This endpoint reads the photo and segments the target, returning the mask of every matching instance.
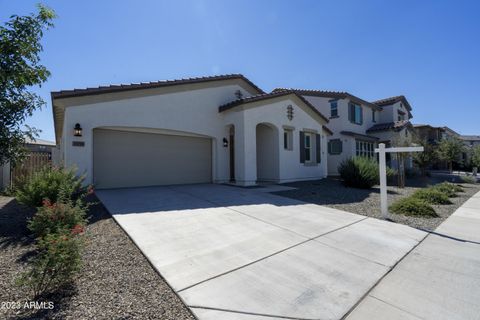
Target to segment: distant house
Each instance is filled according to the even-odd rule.
[[[54,149],[56,148],[56,143],[52,141],[45,140],[37,138],[35,140],[29,139],[31,138],[26,138],[26,142],[25,147],[31,152],[42,152],[51,153],[49,154],[55,153]]]
[[[444,135],[444,131],[443,127],[436,127],[426,124],[414,124],[413,126],[415,134],[416,135],[418,139],[425,140],[430,144],[435,145],[437,145],[441,140]]]
[[[405,144],[411,139],[412,127],[409,121],[412,117],[410,104],[404,96],[398,96],[371,102],[366,101],[347,92],[338,92],[315,90],[277,88],[272,92],[279,92],[283,90],[292,90],[301,95],[319,111],[329,117],[328,127],[333,132],[328,141],[328,175],[338,175],[338,166],[345,159],[355,156],[362,156],[375,157],[374,148],[380,143],[384,143],[388,146]],[[396,161],[388,157],[389,166],[396,167]],[[412,166],[411,161],[407,161],[407,167]]]
[[[480,146],[480,135],[461,135],[460,138],[465,143],[466,149],[464,153],[462,154],[462,158],[465,164],[469,167],[472,166],[470,162],[473,149],[474,148]]]
[[[464,142],[467,147],[473,147],[480,146],[480,135],[461,135],[460,138]]]

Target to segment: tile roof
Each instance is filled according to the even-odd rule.
[[[364,139],[372,141],[376,141],[380,139],[378,138],[373,136],[361,134],[349,131],[341,131],[340,134],[341,134],[354,137],[357,138]]]
[[[402,121],[398,121],[386,123],[380,123],[373,126],[367,130],[367,134],[369,132],[373,132],[391,130],[400,130],[407,126],[411,125],[409,120],[403,120]]]
[[[241,79],[247,83],[260,93],[264,93],[264,91],[258,87],[251,81],[241,74],[229,74],[227,75],[207,76],[203,77],[189,78],[173,80],[167,80],[151,82],[113,85],[103,86],[80,89],[66,90],[51,92],[52,99],[66,98],[82,96],[116,92],[145,89],[164,87],[176,85],[197,83],[233,79]]]
[[[357,103],[366,105],[371,107],[375,109],[381,109],[380,107],[372,103],[357,97],[347,92],[328,91],[318,90],[301,89],[283,88],[276,88],[271,92],[276,92],[286,90],[294,91],[301,95],[312,96],[331,98],[338,99],[349,99]]]
[[[270,99],[278,97],[290,95],[294,95],[300,99],[307,106],[324,120],[327,122],[329,122],[325,116],[303,97],[294,91],[290,90],[284,90],[280,91],[262,94],[257,95],[235,100],[226,104],[219,106],[219,113],[236,107],[244,104],[259,101]]]
[[[323,130],[325,130],[329,135],[333,135],[333,133],[328,127],[324,126],[323,125]]]
[[[468,141],[480,141],[480,135],[462,135],[461,134],[460,139]]]
[[[372,103],[376,105],[381,107],[391,105],[397,102],[401,101],[406,107],[408,111],[411,111],[412,109],[411,105],[410,105],[405,96],[402,95],[398,96],[390,97],[374,101]]]

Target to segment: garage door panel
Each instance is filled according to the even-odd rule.
[[[211,182],[211,140],[206,138],[144,133],[110,130],[102,130],[96,129],[94,133],[94,177],[97,188],[109,188],[196,183],[206,183]]]

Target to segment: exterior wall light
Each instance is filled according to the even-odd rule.
[[[288,105],[287,108],[287,118],[291,121],[293,118],[294,114],[293,107],[292,105]]]
[[[228,146],[228,140],[225,138],[223,138],[223,147],[227,148]]]
[[[74,127],[74,136],[79,137],[83,136],[82,135],[82,128],[79,123],[76,123]]]

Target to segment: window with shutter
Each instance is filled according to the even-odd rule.
[[[300,163],[305,163],[305,150],[304,152],[305,146],[305,133],[302,131],[300,131],[299,134],[300,139],[299,143],[300,155]]]
[[[363,110],[361,106],[353,103],[350,103],[349,106],[349,121],[355,124],[357,124],[361,125],[363,122]]]
[[[315,159],[317,163],[320,163],[321,161],[321,138],[320,134],[316,134],[315,137],[315,145],[316,157]]]

